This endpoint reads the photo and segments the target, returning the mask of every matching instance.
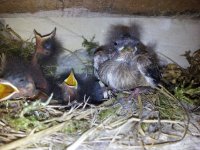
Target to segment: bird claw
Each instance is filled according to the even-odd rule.
[[[150,94],[154,93],[155,90],[153,88],[146,86],[148,87],[144,86],[140,86],[142,87],[138,87],[134,89],[133,90],[131,93],[132,94],[128,97],[133,97],[134,99],[138,99],[138,97],[139,95],[144,93],[145,94]]]

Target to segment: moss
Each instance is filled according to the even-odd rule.
[[[195,105],[199,105],[200,104],[199,100],[200,100],[199,98],[200,94],[200,87],[195,87],[189,86],[185,87],[183,86],[179,86],[181,87],[176,87],[174,91],[174,93],[175,97],[181,101],[182,101],[187,104]]]
[[[69,133],[74,133],[79,132],[83,133],[85,131],[90,128],[89,122],[86,122],[88,121],[83,119],[81,120],[70,120],[70,121],[62,130],[62,132]]]
[[[142,123],[141,124],[141,128],[145,131],[148,129],[149,125],[150,124]]]
[[[37,130],[36,131],[43,129],[46,127],[43,123],[39,122],[34,116],[26,117],[15,118],[11,118],[8,116],[3,118],[5,118],[5,120],[7,120],[10,126],[17,130],[20,130],[28,132],[37,127]]]
[[[33,42],[29,42],[24,40],[13,30],[9,27],[7,26],[9,25],[5,26],[2,25],[0,28],[0,54],[3,53],[4,53],[9,56],[10,55],[20,56],[28,60],[31,56],[34,51],[34,44]]]
[[[121,108],[119,107],[110,107],[112,108],[108,108],[104,110],[100,111],[99,116],[99,118],[101,121],[106,119],[108,117],[114,115],[116,115],[118,110]]]
[[[84,37],[82,37],[83,39],[82,46],[85,47],[89,55],[93,55],[93,49],[98,47],[99,46],[98,42],[96,42],[94,41],[95,37],[96,36],[94,36],[90,39],[89,40]]]
[[[160,118],[164,119],[179,120],[183,120],[184,118],[184,112],[183,108],[182,108],[177,100],[171,99],[163,94],[159,93],[159,98],[156,102],[156,108],[159,112],[160,114]]]

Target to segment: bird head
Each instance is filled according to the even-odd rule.
[[[117,40],[116,38],[113,42],[113,45],[114,49],[118,51],[118,52],[127,51],[135,50],[135,48],[139,45],[140,41],[136,38],[133,38],[132,36],[132,38],[128,35],[122,35],[124,36],[120,36]]]
[[[64,81],[60,86],[60,87],[62,91],[62,95],[64,103],[69,103],[67,102],[72,101],[76,99],[77,98],[78,90],[78,82],[76,78],[75,77],[73,70],[72,69],[70,73]]]
[[[108,30],[107,32],[106,43],[107,44],[115,51],[116,55],[123,53],[122,55],[126,54],[127,52],[129,55],[131,51],[132,53],[133,51],[134,55],[137,50],[137,46],[142,42],[138,39],[140,39],[141,30],[141,26],[138,24],[135,23],[128,26],[120,24],[116,25],[112,25]]]
[[[0,101],[2,101],[12,98],[12,96],[16,94],[17,93],[19,93],[19,91],[17,87],[8,81],[6,80],[0,79]]]
[[[51,33],[44,35],[42,35],[35,30],[34,31],[35,36],[36,40],[35,57],[42,58],[51,56],[55,54],[58,49],[58,43],[55,38],[56,32],[56,28],[54,28],[54,29]]]
[[[7,57],[6,55],[2,54],[0,58],[1,59],[0,61],[1,75],[0,81],[1,87],[1,92],[6,93],[4,92],[10,91],[11,93],[7,95],[6,99],[14,98],[27,97],[32,96],[34,95],[36,90],[35,85],[35,83],[33,79],[33,75],[31,74],[30,70],[34,69],[30,67],[27,62],[22,59],[24,58],[12,56]]]
[[[17,73],[13,72],[13,73],[7,76],[6,75],[6,80],[7,80],[18,89],[18,93],[16,93],[16,94],[11,97],[13,98],[18,98],[27,97],[31,97],[35,95],[36,91],[35,83],[34,83],[33,79],[30,74],[25,74]]]

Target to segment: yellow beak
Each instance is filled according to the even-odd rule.
[[[15,86],[9,82],[7,81],[2,81],[1,79],[0,84],[0,101],[3,101],[8,99],[12,97],[15,93],[19,93],[19,91],[16,86]]]
[[[78,83],[74,75],[73,71],[71,71],[69,76],[64,80],[65,84],[70,87],[77,88],[78,84]]]

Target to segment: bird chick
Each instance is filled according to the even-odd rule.
[[[160,79],[160,74],[157,63],[147,49],[135,35],[131,32],[130,27],[122,26],[115,26],[110,33],[114,33],[114,36],[109,36],[112,37],[106,41],[108,41],[107,45],[112,49],[112,53],[111,57],[106,55],[108,55],[108,49],[101,50],[101,54],[97,51],[95,52],[94,57],[94,64],[99,67],[94,66],[96,73],[100,80],[111,88],[119,91],[126,90],[130,90],[142,86],[148,86],[155,87],[159,83]],[[118,31],[113,31],[113,29],[116,30]],[[103,58],[107,58],[106,60]],[[104,57],[101,59],[102,56]],[[101,60],[103,61],[96,61]],[[115,34],[118,33],[118,35]]]
[[[33,78],[32,79],[31,69],[30,65],[27,63],[21,58],[10,56],[7,59],[6,57],[3,53],[1,57],[1,61],[0,65],[2,69],[1,68],[0,75],[0,100],[4,100],[13,98],[30,97],[31,97],[38,93],[37,92]]]
[[[99,104],[103,102],[105,98],[108,98],[108,94],[106,90],[102,87],[101,86],[98,79],[95,77],[90,75],[86,76],[84,75],[74,74],[72,70],[70,73],[64,81],[60,86],[62,93],[62,99],[65,104],[73,101],[76,100],[79,102],[84,102],[84,100],[91,104]]]
[[[55,36],[56,34],[56,27],[51,33],[44,35],[42,35],[35,30],[34,31],[35,36],[36,40],[35,52],[32,59],[32,67],[34,68],[32,73],[33,73],[34,80],[37,88],[41,90],[47,94],[50,94],[52,91],[51,86],[52,82],[51,82],[53,74],[52,73],[55,69],[56,64],[57,62],[57,58],[61,51],[61,45],[58,41]]]

